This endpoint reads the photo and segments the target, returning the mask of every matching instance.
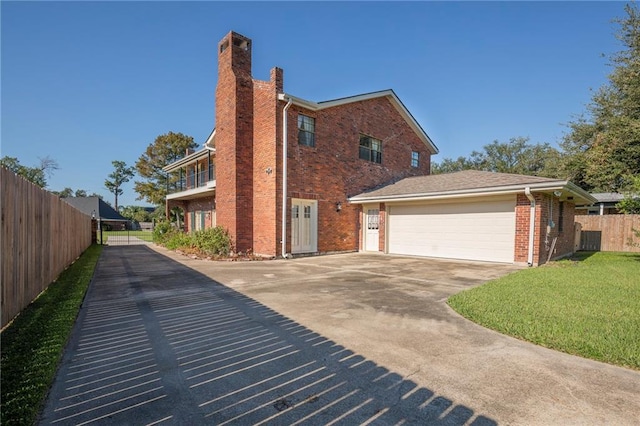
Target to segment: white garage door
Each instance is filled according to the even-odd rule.
[[[503,262],[513,263],[514,259],[515,233],[515,195],[507,198],[476,199],[472,201],[460,201],[443,203],[389,206],[388,231],[389,253],[472,260]]]

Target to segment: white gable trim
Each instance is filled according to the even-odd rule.
[[[291,99],[293,104],[313,111],[317,111],[337,106],[374,99],[383,97],[387,97],[395,108],[428,148],[432,154],[437,154],[439,151],[437,147],[404,105],[397,96],[393,90],[384,90],[360,95],[317,103],[283,93],[278,95],[278,99],[282,101],[287,101]]]

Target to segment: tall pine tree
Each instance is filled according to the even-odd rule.
[[[565,154],[565,164],[566,172],[573,181],[587,189],[595,191],[612,192],[622,191],[632,183],[635,177],[640,176],[640,10],[635,3],[624,6],[627,16],[623,19],[618,19],[619,28],[616,36],[625,48],[610,57],[613,68],[607,83],[596,92],[587,108],[587,113],[577,120],[569,124],[571,130],[561,144]]]

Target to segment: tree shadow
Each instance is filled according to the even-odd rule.
[[[82,424],[86,422],[153,424],[372,424],[496,425],[495,421],[395,373],[303,326],[258,302],[145,246],[104,247],[90,288],[41,419],[41,424]]]

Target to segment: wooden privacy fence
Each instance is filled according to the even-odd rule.
[[[617,214],[613,215],[575,215],[575,222],[581,225],[579,250],[604,251],[640,252],[640,238],[636,237],[633,231],[634,229],[640,231],[640,215],[628,215]],[[629,243],[635,243],[635,246]]]
[[[91,244],[91,218],[57,197],[0,166],[1,254],[1,322],[2,328],[42,292],[69,265]]]

